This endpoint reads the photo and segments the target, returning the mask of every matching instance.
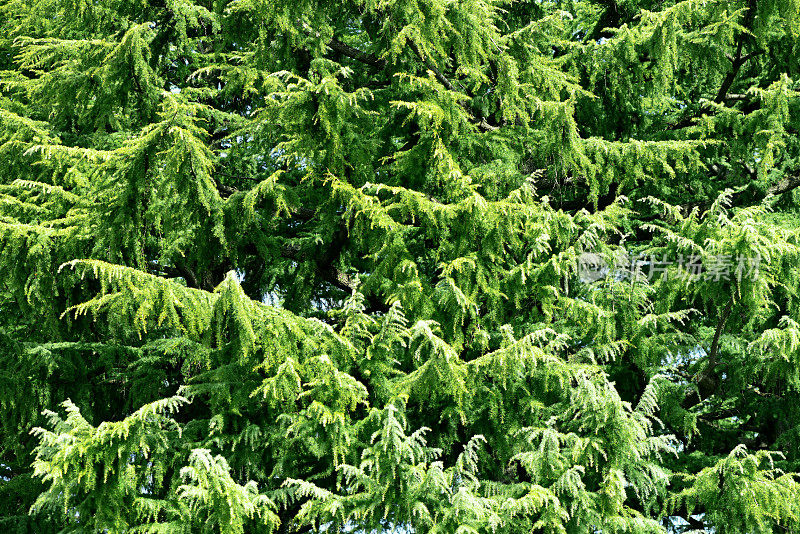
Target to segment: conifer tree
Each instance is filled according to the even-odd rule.
[[[0,526],[8,533],[171,533],[408,532],[453,533],[799,533],[800,514],[800,1],[796,0],[90,0],[0,0],[0,494]]]

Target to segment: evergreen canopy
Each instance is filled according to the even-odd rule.
[[[800,0],[0,0],[0,509],[3,532],[214,533],[330,532],[531,533],[713,532],[718,533],[800,533]]]

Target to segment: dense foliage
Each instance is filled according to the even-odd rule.
[[[800,532],[800,0],[46,0],[0,0],[0,497],[0,524],[5,532],[266,533],[270,532],[617,533],[704,531],[722,534]]]

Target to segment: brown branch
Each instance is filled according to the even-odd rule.
[[[718,362],[717,360],[719,345],[719,339],[726,323],[732,311],[734,300],[733,295],[732,295],[725,307],[721,316],[720,316],[712,343],[709,358],[709,364],[706,370],[708,372],[713,371]]]
[[[361,51],[334,38],[327,44],[330,48],[350,58],[369,65],[378,69],[382,69],[387,64],[384,60],[372,54]]]
[[[734,81],[743,63],[742,58],[742,51],[744,43],[744,40],[740,34],[740,38],[737,41],[737,48],[736,55],[732,61],[732,67],[724,79],[713,102],[719,103],[722,102],[724,98]]]
[[[226,184],[217,183],[217,187],[219,191],[221,198],[225,199],[232,196],[239,191],[238,189],[230,186],[224,185]]]
[[[751,52],[743,56],[743,49],[745,41],[750,34],[743,31],[738,34],[737,41],[737,47],[735,57],[731,58],[732,64],[731,69],[726,76],[717,93],[714,102],[721,103],[724,99],[743,65],[752,58],[766,52],[761,49]],[[748,0],[746,13],[742,22],[742,27],[749,28],[756,14],[756,6],[757,0]]]
[[[699,403],[713,394],[720,383],[715,372],[718,362],[719,341],[727,321],[732,311],[734,302],[733,294],[731,297],[719,317],[709,354],[708,363],[706,367],[696,375],[695,382],[697,386],[697,390],[692,390],[688,392],[682,403],[683,408],[688,409]]]
[[[316,210],[306,207],[300,206],[292,208],[292,215],[304,221],[310,220],[316,214]],[[241,191],[234,187],[219,183],[217,183],[217,187],[220,193],[221,198],[226,199]],[[249,179],[251,178],[237,177],[244,179]]]
[[[763,54],[767,51],[763,49],[759,49],[754,51],[753,51],[742,57],[740,61],[743,64],[753,58]],[[754,10],[755,6],[753,6]]]
[[[450,92],[455,92],[455,88],[452,84],[442,73],[435,64],[427,59],[422,53],[414,41],[409,39],[408,42],[411,48],[428,69],[432,71],[439,82],[447,88]]]
[[[736,41],[736,51],[735,56],[727,56],[732,63],[731,68],[726,75],[712,102],[717,104],[723,103],[741,68],[745,63],[754,57],[765,53],[765,50],[759,49],[743,55],[743,51],[745,40],[749,38],[749,33],[743,31],[738,34]],[[697,111],[697,112],[686,117],[678,122],[668,126],[667,130],[674,130],[683,128],[690,125],[692,121],[696,118],[698,113],[708,112],[713,109],[709,103],[703,103]],[[748,0],[747,11],[742,22],[743,28],[749,28],[756,13],[756,0]]]
[[[175,267],[177,271],[186,282],[188,287],[195,288],[201,288],[197,276],[193,270],[187,266],[182,262],[175,262]]]
[[[800,174],[785,176],[775,184],[768,188],[765,194],[757,189],[756,174],[755,170],[751,169],[747,165],[745,169],[751,176],[751,181],[749,185],[733,194],[733,205],[737,206],[742,205],[746,202],[757,203],[763,201],[766,196],[777,196],[792,191],[800,186]]]
[[[752,52],[743,56],[742,55],[742,50],[744,42],[743,37],[738,40],[736,57],[732,60],[732,67],[720,87],[714,100],[717,103],[721,103],[729,96],[734,96],[732,95],[728,95],[728,91],[734,82],[741,68],[746,62],[755,57],[764,53],[765,51],[761,49]],[[744,97],[746,95],[739,95]]]
[[[770,188],[769,187],[768,193],[774,195],[779,195],[793,190],[800,186],[800,175],[795,176],[789,176],[785,177],[776,184]]]

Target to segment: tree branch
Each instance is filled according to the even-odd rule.
[[[427,59],[422,53],[414,41],[408,39],[411,48],[428,69],[432,71],[439,82],[447,88],[450,92],[455,92],[455,88],[452,84],[442,73],[435,64]]]
[[[327,44],[330,48],[350,58],[366,64],[378,69],[382,69],[386,65],[385,61],[375,55],[363,52],[342,42],[335,38]]]
[[[796,188],[800,186],[800,175],[795,176],[789,176],[785,177],[776,184],[769,189],[768,193],[773,195],[777,195],[791,191]]]
[[[752,180],[750,185],[735,193],[734,192],[732,204],[738,206],[742,205],[746,202],[752,201],[755,203],[762,201],[765,197],[770,195],[777,196],[792,191],[800,186],[800,174],[785,176],[775,184],[768,188],[765,195],[761,192],[756,190],[756,181],[755,171],[751,169],[746,169]]]
[[[706,367],[697,374],[695,381],[697,385],[697,391],[692,390],[687,394],[682,403],[682,407],[686,409],[690,408],[712,395],[718,386],[719,382],[716,376],[715,370],[718,365],[719,340],[728,319],[732,311],[734,302],[733,294],[731,297],[719,317],[709,354],[708,363]]]
[[[714,421],[722,419],[726,419],[735,416],[740,415],[741,411],[737,408],[729,408],[727,409],[722,409],[717,411],[699,415],[698,417],[707,421]]]
[[[188,287],[197,288],[201,288],[197,276],[193,270],[187,266],[182,262],[175,262],[175,267],[177,271],[186,282]]]
[[[422,53],[414,42],[409,39],[408,43],[417,56],[434,75],[439,82],[449,91],[456,92],[455,87],[444,75],[433,62],[429,61]],[[459,104],[473,120],[477,119],[477,126],[484,131],[494,131],[500,128],[490,124],[486,118],[479,113],[476,118],[471,111],[466,106],[463,102],[459,102]]]
[[[755,57],[764,53],[763,49],[756,50],[742,56],[745,40],[751,35],[743,31],[738,34],[736,41],[736,51],[735,56],[727,56],[732,63],[731,69],[726,75],[712,102],[719,104],[724,102],[741,68],[746,62]],[[696,113],[688,116],[676,123],[669,126],[667,130],[674,130],[683,128],[691,124],[692,120],[700,113],[708,111],[712,109],[710,105],[706,104],[702,104]],[[748,0],[747,11],[742,22],[742,27],[749,29],[756,12],[756,0]]]
[[[324,255],[321,261],[316,262],[316,271],[321,277],[336,287],[348,292],[353,291],[358,285],[357,281],[352,277],[336,268],[331,263],[336,259],[331,256],[338,256],[338,252],[333,253],[329,250]],[[296,261],[308,261],[312,259],[296,245],[286,245],[281,249],[280,253],[282,257]],[[315,210],[303,207],[298,207],[292,211],[292,214],[305,221],[309,220],[315,215]],[[217,184],[221,193],[224,193],[223,198],[226,198],[240,191],[235,188],[221,184]],[[191,279],[186,276],[192,273],[188,273],[184,277],[189,283]],[[196,286],[196,277],[192,283]],[[180,266],[175,266],[180,270]]]
[[[757,50],[743,56],[742,55],[742,50],[744,42],[744,38],[740,37],[737,44],[737,51],[736,56],[732,61],[732,67],[720,87],[714,100],[717,103],[722,103],[728,95],[728,91],[732,85],[742,66],[750,59],[764,53],[764,50]]]
[[[709,363],[707,371],[712,371],[716,366],[718,362],[717,358],[718,354],[719,342],[720,337],[726,323],[732,311],[734,300],[733,295],[732,295],[725,307],[721,316],[720,316],[712,343],[709,358]]]
[[[620,9],[615,0],[612,0],[607,2],[607,6],[594,26],[592,30],[588,33],[584,39],[584,42],[595,41],[601,37],[612,35],[604,30],[608,28],[614,28],[618,27],[621,19]]]
[[[330,283],[334,286],[347,292],[351,292],[359,286],[356,279],[325,261],[315,261],[315,270],[322,279]],[[297,245],[287,245],[281,248],[280,253],[282,257],[299,262],[314,260]]]

